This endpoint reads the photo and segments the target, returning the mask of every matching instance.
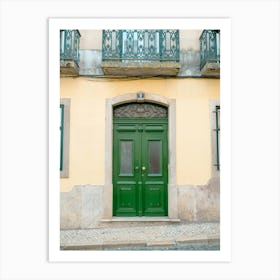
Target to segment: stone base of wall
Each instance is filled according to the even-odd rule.
[[[76,186],[69,192],[65,193],[61,193],[60,198],[60,225],[61,229],[81,229],[94,228],[99,222],[101,218],[102,212],[102,203],[103,187],[101,186],[84,185],[80,186]]]
[[[98,227],[102,218],[103,208],[103,186],[84,185],[82,186],[76,186],[69,192],[65,193],[61,193],[60,202],[60,223],[61,229],[86,229]],[[183,222],[220,222],[220,179],[218,178],[211,178],[206,185],[192,186],[188,185],[182,186],[178,186],[178,207],[179,219]]]
[[[216,222],[220,221],[220,180],[217,176],[217,178],[211,178],[206,185],[194,186],[178,186],[178,207],[179,217],[182,221],[195,222]]]

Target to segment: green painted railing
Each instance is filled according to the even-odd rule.
[[[78,65],[79,59],[79,43],[81,35],[80,34],[78,30],[60,30],[60,60],[70,60],[75,61]]]
[[[203,30],[203,31],[200,37],[200,71],[205,65],[205,64],[209,62],[218,63],[220,62],[220,31],[218,30]]]
[[[102,41],[102,57],[103,61],[120,61],[124,62],[133,61],[175,61],[179,62],[179,30],[103,30]]]

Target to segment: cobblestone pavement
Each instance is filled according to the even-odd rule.
[[[202,247],[197,248],[214,248],[219,249],[220,227],[219,223],[179,223],[181,224],[142,226],[101,228],[78,230],[61,230],[60,237],[60,241],[61,249],[66,250],[91,250],[126,249],[153,250],[153,248],[162,249],[168,249],[181,250],[185,246],[193,250],[198,246],[194,245],[199,243]]]
[[[144,246],[134,247],[136,246],[127,247],[113,248],[115,249],[109,248],[104,248],[104,250],[126,251],[129,250],[140,251],[147,250],[151,251],[155,250],[174,251],[174,250],[178,251],[182,250],[187,251],[185,250],[192,251],[209,251],[209,250],[213,251],[220,250],[220,246],[219,242],[215,241],[215,242],[206,243],[188,244],[181,245],[167,246]]]

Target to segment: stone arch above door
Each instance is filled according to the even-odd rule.
[[[178,219],[177,187],[176,178],[176,100],[167,98],[163,96],[159,95],[141,92],[132,93],[118,96],[106,100],[106,124],[105,132],[106,130],[105,143],[105,183],[103,195],[103,219],[112,219],[113,190],[112,177],[112,145],[113,137],[112,133],[113,123],[113,107],[116,106],[127,103],[142,103],[147,102],[161,105],[168,108],[168,154],[169,161],[168,164],[168,176],[169,180],[168,185],[168,217],[171,219]]]

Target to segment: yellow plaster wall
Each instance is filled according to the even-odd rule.
[[[69,178],[61,179],[61,191],[67,191],[71,190],[73,186],[85,184],[100,185],[104,185],[105,177],[105,108],[105,100],[119,95],[141,91],[160,95],[176,99],[176,126],[177,184],[182,185],[188,184],[192,185],[205,184],[211,176],[211,162],[209,114],[209,99],[219,99],[219,79],[194,79],[190,78],[180,79],[157,79],[123,80],[84,78],[80,77],[78,78],[61,78],[61,97],[71,98],[70,119],[70,137]]]

